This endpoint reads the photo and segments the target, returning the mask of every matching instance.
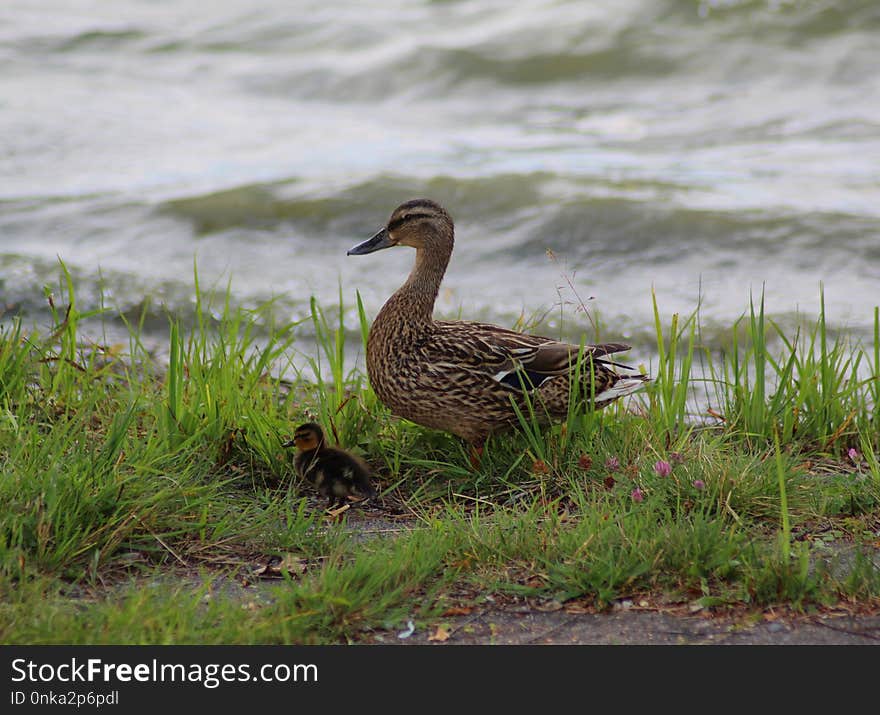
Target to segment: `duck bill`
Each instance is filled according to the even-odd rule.
[[[383,228],[370,238],[365,241],[360,243],[348,250],[347,255],[364,255],[396,245],[391,240],[387,229]]]

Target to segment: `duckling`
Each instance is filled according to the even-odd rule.
[[[297,446],[298,451],[294,460],[294,466],[298,475],[316,487],[319,493],[329,499],[328,509],[345,504],[346,498],[350,496],[362,499],[374,497],[376,493],[370,482],[370,469],[361,459],[343,449],[326,446],[323,430],[316,423],[304,423],[296,429],[293,439],[283,444],[283,447]]]

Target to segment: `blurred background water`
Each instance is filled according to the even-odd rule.
[[[0,12],[0,310],[44,329],[49,324],[43,286],[58,287],[59,256],[75,275],[81,311],[103,303],[132,317],[149,301],[155,340],[168,335],[162,307],[183,315],[192,310],[194,258],[203,286],[230,287],[235,304],[251,306],[275,297],[284,318],[305,318],[313,294],[327,310],[361,292],[370,316],[403,280],[414,256],[407,249],[348,259],[345,250],[374,232],[401,201],[422,195],[442,202],[457,220],[456,248],[437,311],[512,325],[519,316],[545,316],[542,333],[559,332],[559,305],[585,301],[604,323],[601,338],[633,342],[637,362],[652,350],[652,286],[663,314],[690,313],[700,304],[705,341],[719,340],[748,305],[750,293],[765,290],[768,312],[783,321],[816,314],[822,281],[830,325],[868,337],[880,292],[880,7],[876,0],[524,0],[389,0],[372,4],[341,0],[5,0]],[[589,327],[585,316],[569,310],[568,327]]]

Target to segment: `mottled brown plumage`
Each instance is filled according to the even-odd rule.
[[[586,346],[579,361],[579,346],[478,322],[433,320],[433,307],[454,246],[454,221],[440,205],[423,198],[402,203],[391,215],[386,226],[368,240],[352,248],[348,255],[360,255],[399,245],[416,248],[415,264],[407,280],[386,302],[371,325],[367,346],[367,372],[375,394],[393,413],[424,426],[455,433],[478,447],[491,434],[517,423],[515,404],[523,411],[530,399],[538,416],[545,421],[563,419],[567,415],[573,378],[580,375],[580,395],[585,396],[584,405],[602,406],[641,387],[648,377],[638,374],[619,374],[614,367],[626,367],[602,358],[630,347],[619,343]]]
[[[294,459],[294,465],[298,475],[316,487],[318,492],[329,499],[328,509],[337,504],[341,506],[349,496],[361,499],[375,496],[375,492],[370,483],[370,471],[366,464],[356,456],[341,449],[327,446],[321,427],[314,423],[307,423],[297,427],[293,439],[283,445],[285,447],[296,446],[298,451]]]

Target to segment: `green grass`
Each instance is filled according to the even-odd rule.
[[[62,265],[58,297],[47,290],[46,332],[30,332],[17,320],[0,327],[0,639],[7,643],[316,643],[363,641],[371,631],[432,622],[451,602],[520,596],[585,603],[600,610],[636,593],[713,608],[784,606],[804,610],[848,599],[875,606],[880,600],[880,574],[875,564],[880,504],[880,312],[874,311],[873,342],[864,346],[828,332],[821,293],[817,321],[788,336],[765,315],[763,299],[754,300],[731,331],[731,347],[716,354],[702,345],[698,313],[665,321],[657,296],[653,297],[658,363],[648,367],[655,379],[639,395],[598,412],[572,409],[564,423],[543,426],[535,404],[520,414],[520,429],[491,438],[477,470],[460,440],[392,418],[374,396],[362,371],[345,363],[350,335],[366,341],[369,321],[357,295],[357,325],[345,325],[344,290],[332,315],[312,300],[310,320],[318,348],[314,354],[297,350],[295,323],[277,321],[271,303],[249,310],[231,307],[230,294],[206,295],[196,281],[195,319],[188,326],[169,314],[167,362],[155,363],[139,334],[143,320],[132,321],[127,352],[85,340],[80,323],[98,314],[78,312],[73,281]],[[334,440],[366,457],[376,472],[382,510],[355,509],[338,521],[326,518],[313,494],[294,478],[290,454],[280,447],[299,421],[319,420]],[[273,557],[293,558],[303,568],[278,580],[259,579],[258,569]]]

